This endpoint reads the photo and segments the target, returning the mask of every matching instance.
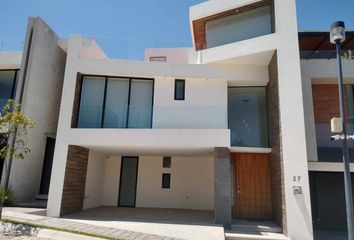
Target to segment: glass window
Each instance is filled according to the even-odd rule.
[[[169,156],[164,156],[163,159],[163,168],[171,168],[171,157]]]
[[[185,98],[185,80],[176,79],[175,82],[175,94],[174,99],[177,100],[184,100]]]
[[[330,123],[332,117],[340,117],[338,90],[338,84],[314,84],[312,87],[312,91],[314,112],[317,148],[318,161],[323,162],[342,162],[342,141],[334,141],[330,140],[330,136],[338,134],[332,133]],[[346,125],[348,134],[354,134],[354,108],[353,85],[344,85],[346,105],[345,103],[345,109],[347,118]],[[347,142],[350,159],[351,162],[354,162],[354,141],[349,141]]]
[[[79,113],[78,126],[80,128],[102,128],[102,116],[104,95],[105,83],[105,77],[84,76],[82,84],[83,84],[82,88]]]
[[[0,109],[2,109],[5,104],[6,104],[8,100],[14,98],[15,94],[15,90],[16,80],[17,79],[16,75],[17,70],[0,70]]]
[[[128,124],[128,128],[150,128],[152,123],[152,110],[153,88],[153,80],[146,80],[132,79],[131,82],[130,98],[129,107]]]
[[[230,43],[244,40],[272,33],[272,22],[271,11],[270,6],[266,6],[243,12],[219,19],[211,21],[206,23],[206,40],[207,48],[214,47]]]
[[[163,173],[162,176],[162,188],[170,188],[171,176],[171,174],[167,173]]]
[[[107,85],[107,89],[105,106],[104,123],[104,128],[125,128],[127,123],[127,117],[129,90],[129,79],[115,78],[108,78]]]
[[[268,136],[267,117],[266,94],[266,87],[243,87],[239,88],[228,88],[228,121],[231,132],[231,146],[254,147],[268,147]]]
[[[153,93],[154,80],[133,79],[114,77],[106,77],[84,76],[83,78],[79,114],[77,128],[151,128],[152,124],[152,115]]]

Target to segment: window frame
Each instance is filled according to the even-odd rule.
[[[171,168],[172,166],[172,157],[170,156],[163,156],[163,162],[162,164],[163,168]],[[168,161],[170,162],[165,162],[165,160]]]
[[[150,127],[144,129],[147,129],[152,128],[153,124],[153,116],[154,100],[155,82],[155,78],[133,77],[119,76],[103,75],[99,75],[85,74],[77,73],[81,75],[80,78],[80,90],[78,104],[78,108],[77,112],[75,128],[81,128],[77,126],[79,125],[79,118],[81,105],[82,95],[83,86],[85,77],[103,77],[105,78],[104,89],[104,95],[103,97],[101,122],[100,127],[90,129],[98,129],[105,128],[104,125],[104,120],[106,104],[107,90],[107,83],[109,78],[116,78],[127,79],[129,82],[128,102],[127,107],[127,118],[125,127],[120,129],[127,129],[128,127],[129,114],[129,110],[131,94],[131,84],[132,80],[145,80],[152,81],[152,93],[151,112],[151,116]]]
[[[171,187],[171,173],[162,173],[162,180],[161,187],[164,189],[170,189]],[[166,186],[164,183],[165,177],[167,177],[168,183]]]
[[[11,90],[10,98],[8,99],[14,99],[17,86],[19,73],[20,69],[16,68],[12,69],[0,69],[0,73],[2,71],[14,71],[14,75],[13,82]]]
[[[175,79],[174,88],[174,100],[180,101],[184,101],[185,99],[185,94],[186,84],[186,80],[184,79]],[[177,85],[179,82],[183,83],[183,97],[177,97]]]
[[[163,62],[161,63],[167,62],[167,57],[165,56],[150,56],[149,58],[149,62]],[[153,59],[158,59],[157,61]]]
[[[256,85],[258,86],[227,86],[228,92],[227,98],[229,98],[229,89],[238,88],[238,89],[247,88],[264,88],[265,92],[265,97],[266,113],[267,129],[266,134],[267,132],[267,146],[259,148],[269,148],[270,144],[270,132],[269,121],[268,102],[268,90],[267,86],[260,86]],[[228,128],[231,132],[231,128],[230,126],[229,119],[228,120]],[[236,146],[232,145],[231,140],[230,138],[230,142],[231,147],[242,147],[240,146]],[[227,107],[229,108],[229,100],[228,103]],[[227,117],[229,118],[229,112]],[[230,131],[230,136],[231,138],[231,133]]]

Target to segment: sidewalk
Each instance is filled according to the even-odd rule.
[[[31,214],[13,210],[10,208],[4,208],[3,215],[3,219],[6,220],[6,219],[20,223],[28,224],[40,227],[45,227],[54,229],[58,230],[69,231],[79,234],[85,234],[83,233],[94,235],[94,237],[99,237],[109,239],[134,240],[180,240],[180,239],[138,232],[119,229],[115,228],[93,225],[66,220],[59,218],[55,218],[44,216]]]

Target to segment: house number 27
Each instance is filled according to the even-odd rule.
[[[301,176],[293,176],[293,181],[296,182],[300,182]]]

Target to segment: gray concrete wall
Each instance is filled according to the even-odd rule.
[[[232,213],[231,210],[232,199],[231,178],[231,174],[230,153],[228,148],[215,148],[214,171],[214,220],[216,224],[222,224],[226,228],[231,228]]]
[[[22,105],[22,109],[24,113],[36,122],[36,126],[29,134],[27,138],[27,142],[32,151],[29,155],[26,155],[24,160],[13,159],[9,186],[14,194],[14,202],[18,202],[32,200],[39,191],[46,140],[47,136],[54,137],[56,134],[65,65],[66,59],[66,54],[58,45],[58,36],[41,18],[29,18],[29,20],[25,42],[25,46],[20,73],[16,99],[19,100],[19,95],[21,91],[21,82],[24,81]]]

